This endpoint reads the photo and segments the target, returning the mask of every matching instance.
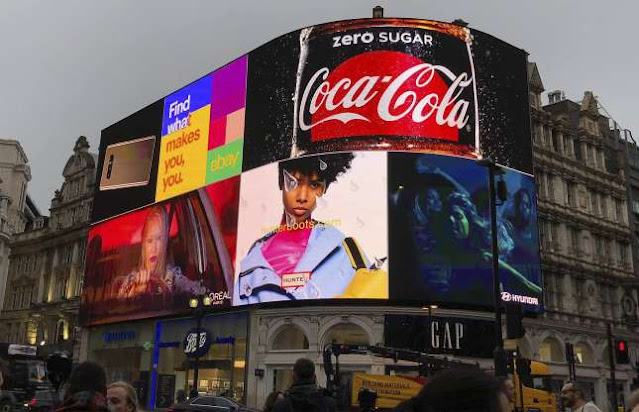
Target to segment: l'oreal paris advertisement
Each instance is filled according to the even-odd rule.
[[[96,324],[189,312],[188,302],[191,297],[209,295],[214,307],[226,307],[231,305],[233,274],[232,258],[235,247],[239,178],[233,178],[104,222],[92,227],[89,233],[86,271],[80,318],[83,324]],[[227,221],[221,224],[221,217]]]

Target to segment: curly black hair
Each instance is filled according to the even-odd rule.
[[[348,170],[354,157],[353,153],[349,153],[324,154],[292,159],[280,162],[278,165],[279,171],[279,186],[281,190],[283,186],[283,175],[282,171],[285,170],[293,175],[296,171],[306,176],[310,176],[315,172],[321,179],[325,180],[327,189],[331,183],[336,181],[338,176]]]

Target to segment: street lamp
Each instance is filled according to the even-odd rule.
[[[489,204],[491,223],[492,257],[493,288],[494,300],[495,328],[495,343],[494,356],[495,376],[507,376],[507,357],[504,349],[504,345],[502,333],[500,280],[499,271],[499,252],[497,234],[497,217],[496,206],[495,175],[501,175],[505,173],[503,169],[497,165],[490,157],[486,157],[477,161],[477,164],[488,169],[489,197]],[[506,195],[506,189],[503,180],[500,180],[499,197],[503,199]]]
[[[199,376],[199,361],[200,355],[199,350],[202,320],[204,316],[206,307],[210,307],[212,303],[212,300],[209,295],[199,295],[192,297],[189,301],[189,307],[194,310],[197,321],[196,332],[197,335],[196,340],[196,354],[194,364],[193,386],[189,394],[189,398],[198,396]]]

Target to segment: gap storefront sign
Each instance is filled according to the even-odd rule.
[[[445,354],[459,356],[483,358],[491,358],[494,347],[494,338],[495,334],[493,321],[446,317],[402,315],[385,315],[385,345],[389,347],[402,348],[432,354]]]

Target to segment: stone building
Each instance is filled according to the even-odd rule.
[[[27,185],[31,179],[31,175],[27,157],[20,143],[14,140],[8,140],[0,139],[0,303],[4,300],[7,275],[9,266],[10,244],[13,235],[23,231],[29,222],[39,216],[39,212],[27,194]]]
[[[629,214],[631,223],[631,227],[634,233],[633,252],[633,265],[636,276],[639,276],[639,148],[636,143],[629,130],[620,130],[616,127],[611,131],[621,141],[624,146],[627,162],[625,165],[625,170],[628,181],[628,188],[627,192],[629,201],[628,206]]]
[[[84,268],[85,247],[95,180],[95,156],[89,152],[89,145],[85,137],[81,136],[76,142],[73,151],[63,170],[64,183],[51,200],[50,217],[36,219],[35,224],[13,237],[7,283],[7,292],[0,318],[0,324],[5,328],[1,339],[14,343],[37,344],[43,346],[44,352],[59,350],[73,351],[75,340],[79,338],[76,322]]]
[[[611,324],[614,337],[630,339],[632,361],[638,360],[636,349],[638,344],[637,279],[634,273],[632,248],[634,231],[629,220],[627,202],[626,154],[624,145],[610,128],[608,118],[600,113],[598,102],[592,92],[586,91],[580,103],[566,99],[562,92],[549,92],[549,104],[542,106],[541,97],[544,88],[536,65],[532,62],[529,66],[530,96],[534,151],[535,173],[538,196],[540,239],[545,288],[545,315],[527,324],[527,333],[521,349],[525,355],[549,363],[558,377],[556,384],[569,377],[564,345],[571,342],[575,348],[577,380],[585,384],[598,404],[605,406],[610,388],[608,354],[607,325]],[[636,372],[631,365],[618,365],[616,375],[620,396],[627,395]]]

